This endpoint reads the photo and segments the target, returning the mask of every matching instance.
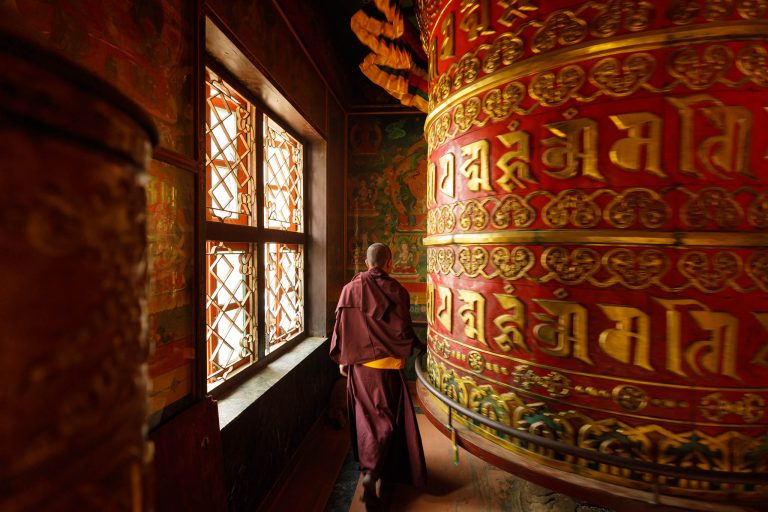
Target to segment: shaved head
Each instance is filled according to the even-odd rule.
[[[391,251],[387,246],[381,243],[374,243],[368,247],[366,260],[370,267],[374,267],[383,268],[391,258]]]

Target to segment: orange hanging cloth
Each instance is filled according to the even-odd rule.
[[[372,50],[359,66],[362,72],[372,81],[383,88],[404,105],[416,107],[423,112],[428,112],[428,88],[426,56],[421,46],[417,28],[409,21],[404,18],[395,0],[375,0],[372,4],[368,4],[351,18],[351,28],[362,43]]]

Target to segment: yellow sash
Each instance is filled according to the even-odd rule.
[[[385,358],[378,359],[364,364],[364,365],[372,368],[383,369],[390,369],[399,370],[405,368],[406,359],[404,358],[385,357]]]

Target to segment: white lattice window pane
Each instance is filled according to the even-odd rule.
[[[214,324],[218,335],[222,338],[223,342],[219,344],[213,356],[216,363],[222,367],[228,367],[234,365],[243,358],[243,354],[237,349],[245,335],[245,315],[241,310],[227,311],[219,310]]]
[[[212,207],[211,208],[212,215],[220,219],[238,219],[239,215],[238,186],[235,173],[231,172],[229,168],[213,165],[211,171],[211,180],[210,195]]]
[[[238,153],[237,126],[237,116],[235,111],[219,107],[215,107],[209,110],[210,115],[209,122],[212,127],[211,133],[215,150],[218,154],[214,153],[216,157],[222,157],[229,162],[236,162]]]
[[[255,152],[254,107],[212,72],[207,71],[206,150],[207,192],[206,197],[207,219],[246,225],[256,225],[257,219],[253,214],[255,206],[255,177],[251,170]]]
[[[273,350],[286,341],[303,332],[304,328],[304,289],[303,246],[298,244],[277,244],[267,243],[265,254],[265,301],[266,311],[265,328],[267,340],[267,352]]]
[[[273,120],[265,115],[264,120],[264,184],[265,226],[269,228],[303,233],[303,145],[283,129]]]
[[[254,263],[255,253],[251,244],[217,242],[207,241],[206,318],[207,327],[206,331],[208,364],[208,389],[211,389],[233,374],[257,360],[255,336],[257,326],[256,319],[256,267]]]

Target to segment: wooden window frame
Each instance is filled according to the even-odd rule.
[[[208,270],[211,266],[213,258],[206,249],[206,289],[213,289],[216,285],[216,278],[212,277]],[[258,361],[258,354],[254,354],[255,359],[247,358],[243,358],[232,365],[233,376],[246,367]],[[208,383],[208,377],[212,372],[212,363],[210,359],[211,353],[214,347],[210,339],[206,339],[206,388]],[[256,324],[258,324],[257,311],[255,304],[257,297],[252,297],[248,299],[245,307],[254,318]],[[207,306],[205,310],[206,331],[218,315],[213,315]],[[216,308],[225,311],[232,311],[240,308],[232,306],[222,308],[217,303]],[[252,250],[252,244],[235,244],[248,246],[246,250]],[[233,244],[233,242],[221,241],[222,243]],[[206,242],[211,242],[215,243],[220,241],[212,241],[206,240]],[[238,250],[240,247],[233,247],[233,250]]]
[[[210,198],[209,191],[212,185],[212,175],[208,171],[207,166],[209,165],[207,155],[205,161],[206,166],[205,173],[205,177],[206,183],[204,193],[206,198],[205,219],[206,222],[225,222],[229,224],[234,224],[246,226],[250,226],[247,213],[238,212],[238,219],[234,221],[225,221],[222,219],[217,220],[211,210],[215,209],[212,204],[208,205]],[[243,190],[243,186],[239,183],[246,177],[240,166],[240,162],[245,158],[254,158],[247,154],[247,147],[242,147],[238,146],[236,149],[237,153],[237,159],[235,163],[238,167],[236,175],[238,196],[247,195],[249,190]],[[206,79],[204,82],[204,97],[206,102],[204,123],[207,123],[210,118],[208,107],[208,101],[210,93],[210,87]],[[222,98],[218,97],[213,99],[213,103],[218,103],[222,106],[213,105],[219,108],[228,108],[237,113],[237,105],[233,102],[225,102]],[[228,167],[233,164],[221,155],[219,157],[211,160],[210,165],[221,167]],[[212,136],[205,131],[205,149],[211,147],[212,141]],[[253,112],[251,113],[254,118],[258,115],[256,111],[256,107],[252,102]],[[238,93],[245,101],[249,100],[238,91]],[[251,215],[256,215],[259,213],[254,209]],[[258,224],[258,220],[254,219],[253,225]],[[255,119],[249,120],[253,124]],[[237,118],[235,124],[239,124]],[[240,205],[240,199],[238,199],[238,205]],[[257,178],[253,177],[254,182]],[[248,187],[247,183],[244,187]],[[228,81],[224,80],[229,85]]]
[[[306,289],[308,278],[308,249],[310,238],[308,189],[310,164],[310,145],[288,123],[269,109],[234,76],[212,59],[208,58],[203,67],[202,129],[204,140],[203,152],[204,176],[200,181],[203,205],[205,210],[202,221],[202,244],[205,249],[208,242],[249,243],[254,250],[254,264],[256,268],[256,330],[253,334],[256,339],[256,360],[212,388],[208,390],[208,372],[204,372],[204,389],[215,396],[224,394],[239,385],[259,370],[288,351],[306,338],[309,313]],[[225,222],[210,219],[206,199],[211,181],[205,153],[211,145],[210,136],[206,132],[205,126],[209,118],[207,72],[208,68],[253,107],[254,152],[249,158],[255,184],[254,224]],[[264,154],[264,114],[270,118],[302,145],[303,154],[302,183],[303,205],[302,218],[303,232],[266,228],[264,182],[265,167]],[[267,352],[266,327],[266,311],[265,268],[267,243],[302,245],[304,267],[302,279],[304,289],[303,300],[303,321],[302,330],[273,350]],[[205,369],[209,364],[209,342],[204,343],[205,353]],[[203,284],[209,284],[208,265],[203,268]],[[203,305],[204,325],[206,331],[209,314]]]

